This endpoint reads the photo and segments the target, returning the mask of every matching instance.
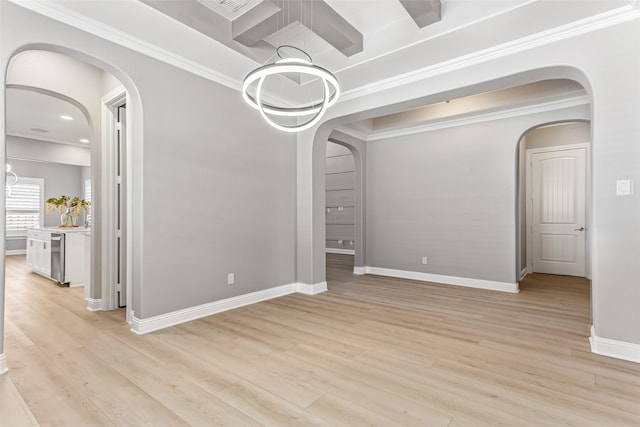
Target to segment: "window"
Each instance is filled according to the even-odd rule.
[[[44,203],[43,194],[44,180],[40,178],[36,178],[20,177],[18,181],[15,185],[11,186],[6,197],[6,226],[7,236],[26,236],[26,229],[32,227],[41,227],[43,224],[43,211]]]

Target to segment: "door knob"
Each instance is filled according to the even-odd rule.
[[[583,227],[579,227],[581,228],[574,229],[574,231],[584,231],[585,228]]]

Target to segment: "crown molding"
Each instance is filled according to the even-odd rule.
[[[369,137],[370,133],[360,128],[355,128],[354,126],[347,124],[348,125],[343,125],[336,128],[335,130],[362,141],[366,142],[368,137]]]
[[[374,93],[398,87],[431,77],[503,57],[515,53],[538,47],[625,22],[634,19],[640,18],[640,1],[632,0],[628,5],[545,31],[433,65],[348,90],[343,92],[337,103],[344,102]],[[38,0],[8,0],[19,6],[143,54],[240,92],[242,84],[240,80],[226,75],[175,53],[162,48],[68,9],[55,2]],[[415,45],[406,46],[405,49]]]
[[[355,88],[343,92],[338,103],[345,102],[359,97],[413,83],[425,79],[504,57],[512,54],[543,46],[559,41],[640,18],[639,1],[635,0],[627,6],[593,16],[545,31],[462,56],[430,66],[426,67]]]
[[[228,76],[203,65],[138,38],[100,22],[60,6],[58,3],[50,1],[26,0],[8,0],[19,6],[109,41],[179,68],[232,89],[240,91],[242,85],[241,81]]]
[[[9,136],[26,139],[37,142],[44,142],[65,145],[73,146],[81,148],[90,149],[90,143],[78,143],[64,140],[60,140],[43,136],[38,135],[38,136],[31,135],[18,132],[7,132],[6,135]]]
[[[373,132],[366,137],[366,142],[374,141],[415,134],[442,129],[484,122],[511,118],[550,111],[579,106],[590,105],[590,99],[588,95],[582,95],[564,99],[550,101],[498,111],[486,113],[476,114],[466,117],[446,119],[431,123],[398,129]]]

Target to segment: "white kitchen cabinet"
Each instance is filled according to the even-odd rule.
[[[27,264],[31,267],[32,271],[70,286],[80,286],[89,285],[90,271],[90,250],[91,240],[90,231],[86,229],[76,229],[68,230],[56,228],[40,228],[27,230]],[[53,243],[57,243],[56,250],[56,256],[52,260],[52,249]],[[56,242],[52,242],[52,233],[55,238]],[[51,263],[55,260],[55,268]]]
[[[27,235],[27,264],[31,267],[33,271],[41,274],[50,277],[51,273],[51,248],[50,233],[30,230]]]

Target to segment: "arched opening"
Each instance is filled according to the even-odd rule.
[[[591,122],[586,120],[568,120],[541,124],[527,130],[520,139],[518,146],[518,220],[519,226],[517,231],[519,252],[517,270],[521,280],[527,273],[543,273],[591,278],[590,245],[591,155]]]
[[[45,173],[42,200],[63,195],[91,201],[91,212],[77,220],[76,227],[58,228],[60,215],[45,215],[44,203],[40,203],[41,227],[50,240],[53,234],[65,236],[65,258],[57,258],[65,271],[65,276],[58,276],[55,281],[72,286],[83,286],[86,292],[73,296],[91,311],[117,309],[117,292],[129,291],[127,305],[132,308],[134,282],[132,264],[125,261],[133,256],[132,233],[123,233],[124,228],[117,229],[117,220],[123,226],[131,223],[136,207],[131,203],[132,173],[135,169],[130,160],[134,151],[140,149],[141,130],[138,124],[141,108],[137,91],[128,77],[115,67],[94,57],[61,46],[43,45],[29,45],[17,50],[6,64],[7,74],[3,89],[7,97],[6,132],[4,136],[9,160],[14,156],[23,165],[31,165],[28,174]],[[127,128],[130,143],[118,145],[116,140],[106,140],[105,131],[104,96],[115,92],[122,93],[120,105],[129,104],[126,116],[130,118]],[[18,91],[42,95],[58,99],[57,103],[30,100],[28,116],[9,93]],[[78,122],[81,117],[87,121],[86,133],[81,136],[56,122],[62,120]],[[49,118],[51,123],[41,126],[33,123],[23,132],[19,131],[40,116]],[[68,114],[64,111],[53,111],[64,105],[75,107],[76,114]],[[24,245],[13,252],[23,254],[27,251],[25,234]],[[121,275],[121,290],[111,278]],[[21,117],[21,122],[13,125],[14,116]],[[84,245],[71,248],[71,240]],[[38,271],[44,276],[50,276],[51,271]],[[16,277],[6,273],[5,281]],[[130,321],[130,310],[126,310],[126,320]],[[70,174],[65,172],[74,168],[80,170]],[[42,248],[51,250],[51,241]],[[13,266],[4,264],[5,273]],[[121,243],[119,247],[114,245],[119,236]],[[113,182],[122,184],[118,190]],[[69,115],[73,120],[58,116]],[[120,127],[123,135],[126,128]],[[117,258],[122,261],[118,267]]]
[[[363,274],[366,242],[365,227],[365,184],[366,180],[365,171],[365,147],[364,142],[335,130],[330,136],[327,142],[325,170],[326,176],[325,186],[327,254],[334,253],[330,257],[341,265],[346,266],[356,274]]]
[[[590,120],[590,95],[575,70],[548,69],[536,71],[424,98],[421,106],[415,101],[383,107],[335,119],[331,124],[337,131],[353,136],[358,135],[366,149],[367,171],[364,196],[368,202],[366,255],[362,262],[361,272],[513,292],[518,292],[519,269],[516,273],[512,267],[525,257],[515,248],[520,246],[520,232],[510,231],[522,226],[519,219],[513,220],[513,206],[519,198],[518,166],[510,153],[518,152],[516,144],[523,132],[540,124],[572,120]],[[539,79],[548,72],[547,79]]]

